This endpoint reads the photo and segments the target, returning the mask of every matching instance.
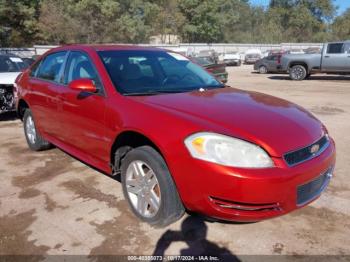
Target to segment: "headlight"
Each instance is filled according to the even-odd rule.
[[[261,168],[270,167],[274,166],[273,162],[266,152],[261,147],[243,140],[223,135],[212,133],[203,132],[201,133],[197,133],[186,138],[184,142],[192,157],[203,160],[227,166],[235,167],[254,168]]]

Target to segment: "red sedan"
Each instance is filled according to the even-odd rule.
[[[335,144],[320,121],[304,109],[287,101],[255,92],[248,92],[225,86],[207,72],[184,56],[167,50],[129,46],[103,46],[71,45],[50,50],[17,79],[17,111],[24,123],[25,136],[30,148],[37,151],[47,149],[54,145],[95,168],[121,178],[124,194],[133,212],[142,220],[156,226],[165,226],[179,219],[186,210],[199,213],[214,218],[233,221],[257,221],[281,215],[301,207],[316,199],[328,185],[335,165]]]

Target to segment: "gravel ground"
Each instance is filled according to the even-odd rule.
[[[336,175],[327,190],[317,201],[306,207],[285,216],[257,223],[247,224],[229,224],[205,222],[198,217],[186,216],[180,221],[164,229],[154,229],[138,221],[130,212],[122,194],[121,186],[119,182],[92,169],[57,149],[37,153],[29,150],[24,140],[22,123],[10,114],[3,115],[0,120],[0,173],[1,177],[0,190],[0,254],[73,255],[141,255],[163,254],[167,255],[190,254],[226,254],[232,258],[236,257],[244,259],[243,255],[272,254],[313,255],[317,254],[338,255],[350,255],[350,186],[348,170],[350,169],[350,77],[323,75],[312,76],[309,80],[298,82],[289,81],[286,76],[278,74],[260,75],[252,72],[252,66],[229,67],[229,84],[234,87],[266,93],[292,101],[308,109],[324,122],[337,143],[337,158]],[[189,231],[195,234],[195,238],[191,237]]]

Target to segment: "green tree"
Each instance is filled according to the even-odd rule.
[[[32,44],[35,42],[38,30],[37,25],[37,19],[39,15],[39,8],[40,0],[20,0],[16,1],[4,0],[0,0],[0,46],[27,46]]]
[[[350,40],[350,8],[348,8],[344,13],[343,15],[337,17],[334,21],[332,25],[332,29],[333,35],[335,41]]]
[[[135,43],[148,42],[149,36],[153,33],[154,29],[153,25],[159,12],[158,5],[149,1],[135,0],[125,1],[127,0],[102,0],[98,1],[92,0],[63,0],[59,1],[49,0],[43,0],[41,7],[41,13],[39,21],[40,35],[44,42],[54,43],[58,44],[63,43],[100,43],[123,42]]]
[[[205,42],[203,43],[219,42],[223,40],[223,33],[221,29],[220,8],[218,4],[219,0],[179,0],[179,6],[180,12],[185,16],[186,21],[182,29],[182,39],[188,42]]]

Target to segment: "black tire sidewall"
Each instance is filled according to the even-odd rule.
[[[176,188],[166,164],[164,160],[158,152],[149,146],[143,146],[132,150],[126,155],[122,162],[121,169],[121,178],[123,193],[131,209],[136,216],[143,221],[157,227],[162,227],[167,225],[178,219],[182,216],[184,209],[178,195]],[[159,209],[155,216],[148,218],[141,215],[135,209],[129,198],[126,187],[126,171],[131,162],[136,160],[139,160],[144,162],[152,168],[157,178],[159,184],[161,195],[161,201]]]

